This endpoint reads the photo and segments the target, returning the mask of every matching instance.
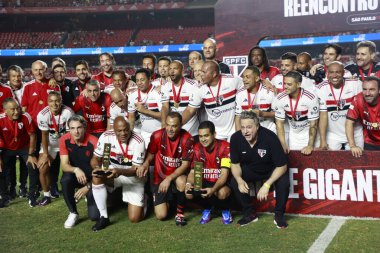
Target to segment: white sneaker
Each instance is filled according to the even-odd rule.
[[[76,224],[79,218],[79,215],[74,213],[70,213],[68,216],[68,217],[64,224],[64,227],[68,229],[74,227]]]

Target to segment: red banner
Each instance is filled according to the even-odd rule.
[[[19,7],[13,8],[9,7],[0,9],[0,14],[23,14],[56,13],[71,13],[108,12],[120,12],[139,11],[156,10],[177,9],[181,9],[185,7],[185,2],[177,2],[175,3],[155,3],[135,4],[113,5],[91,6],[79,6],[57,7]]]
[[[364,152],[363,156],[359,158],[353,157],[349,151],[316,151],[310,156],[305,156],[298,152],[292,151],[289,156],[290,188],[290,192],[286,212],[300,214],[329,215],[342,216],[371,217],[380,218],[380,152]],[[264,202],[259,202],[255,201],[255,205],[258,211],[273,211],[276,204],[272,192],[268,201]]]

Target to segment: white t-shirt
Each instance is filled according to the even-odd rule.
[[[277,74],[271,81],[272,85],[276,87],[277,93],[283,92],[285,88],[284,79],[285,77],[281,74]],[[315,92],[315,81],[307,77],[303,76],[302,75],[302,79],[301,88],[303,88],[312,92]]]
[[[272,111],[271,105],[275,97],[275,94],[264,86],[265,85],[260,84],[259,88],[256,94],[252,94],[248,95],[248,90],[243,90],[237,93],[236,100],[236,106],[235,115],[239,117],[242,111],[247,111],[251,109],[257,109],[264,112],[268,112]],[[260,125],[267,128],[276,133],[276,127],[273,119],[264,118],[260,118]]]
[[[115,118],[119,116],[123,116],[126,120],[128,123],[128,111],[126,111],[123,109],[119,107],[113,102],[110,107],[110,125],[113,125],[114,123]]]
[[[59,152],[59,139],[62,135],[66,133],[67,128],[67,122],[74,113],[71,108],[70,108],[62,104],[62,110],[60,115],[54,115],[55,123],[58,128],[58,134],[56,133],[57,129],[55,129],[53,121],[53,116],[49,109],[49,107],[47,106],[39,112],[37,116],[38,128],[42,131],[49,131],[49,142],[48,147],[49,151],[54,152]],[[41,147],[42,149],[42,144]]]
[[[237,91],[243,90],[243,83],[241,78],[230,76],[220,75],[221,79],[217,86],[202,85],[202,86],[196,89],[190,99],[189,107],[200,108],[203,101],[206,112],[209,120],[215,124],[216,132],[216,138],[227,140],[235,131],[234,117],[236,104],[235,105]]]
[[[190,98],[195,89],[198,88],[198,83],[194,80],[186,78],[182,78],[183,82],[182,87],[180,92],[180,87],[176,87],[172,82],[168,82],[162,86],[161,91],[161,103],[165,103],[168,102],[169,104],[170,111],[176,111],[182,115],[183,111],[186,109],[189,104]],[[193,136],[198,135],[198,129],[199,123],[198,118],[196,113],[186,124],[181,127],[189,132]],[[175,90],[176,99],[178,95],[179,100],[178,109],[174,100],[173,86]]]

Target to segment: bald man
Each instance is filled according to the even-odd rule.
[[[202,79],[201,77],[202,71],[202,67],[204,63],[204,61],[202,60],[199,61],[194,64],[193,75],[194,73],[194,79],[199,82],[197,83],[202,83]]]
[[[215,60],[219,65],[219,69],[221,73],[227,74],[231,74],[230,70],[228,65],[216,59],[217,45],[215,40],[211,38],[209,38],[205,40],[203,44],[203,54],[205,59],[208,60]]]
[[[346,116],[349,108],[354,97],[362,91],[362,86],[359,80],[355,79],[344,79],[345,70],[343,64],[338,61],[332,61],[327,68],[327,80],[317,85],[316,93],[319,98],[320,108],[319,130],[320,136],[320,149],[339,150],[351,150],[346,135],[345,126]],[[354,130],[355,143],[356,143],[358,147],[363,148],[364,143],[362,127],[357,123],[355,123]]]
[[[183,77],[183,71],[184,65],[179,61],[175,60],[170,64],[169,69],[169,74],[171,81],[167,83],[162,87],[161,92],[162,113],[161,114],[162,120],[162,124],[165,125],[166,118],[169,112],[169,111],[173,111],[178,112],[182,114],[189,104],[189,100],[193,93],[196,89],[198,85],[194,80]],[[197,135],[197,131],[199,123],[198,120],[197,115],[193,115],[186,124],[184,124],[182,128],[189,132],[193,136]]]
[[[138,134],[132,131],[128,122],[121,116],[117,116],[114,122],[113,130],[108,130],[101,135],[98,141],[97,147],[94,152],[94,155],[91,161],[91,165],[93,169],[92,188],[95,201],[100,213],[100,218],[92,228],[94,232],[103,229],[110,224],[107,208],[107,190],[122,187],[122,197],[124,202],[128,203],[128,218],[132,223],[136,223],[142,220],[144,216],[144,177],[140,178],[137,175],[139,166],[143,163],[145,155],[145,144],[143,138]],[[110,151],[109,168],[104,168],[108,174],[97,174],[103,171],[101,167],[104,164],[103,157],[105,153],[105,145],[110,145]]]
[[[302,75],[307,77],[310,78],[310,71],[312,59],[310,54],[306,52],[302,52],[297,55],[297,71],[301,73]]]
[[[109,126],[106,128],[109,130],[113,128],[114,121],[116,117],[121,116],[125,118],[127,122],[128,120],[128,97],[123,94],[122,90],[118,88],[115,88],[111,91],[110,95],[113,102],[112,103],[110,107],[110,115]]]
[[[183,124],[186,124],[195,114],[200,107],[203,102],[209,120],[215,124],[216,132],[216,138],[226,140],[235,132],[234,118],[236,94],[239,91],[244,89],[242,79],[228,75],[221,75],[218,63],[215,61],[206,61],[202,67],[202,81],[205,85],[201,86],[195,90],[193,95],[190,99],[189,105],[183,113]]]

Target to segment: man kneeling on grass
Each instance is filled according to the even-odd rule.
[[[107,189],[112,191],[115,188],[122,187],[123,201],[128,203],[128,218],[132,223],[136,223],[142,220],[144,216],[144,186],[145,178],[136,175],[140,175],[138,166],[143,163],[145,155],[145,144],[143,138],[139,135],[131,130],[129,124],[123,116],[117,116],[114,121],[113,130],[109,130],[105,132],[100,136],[91,164],[93,168],[93,183],[92,185],[94,198],[100,213],[100,218],[96,224],[92,227],[93,231],[97,231],[103,229],[110,224],[107,209]],[[104,154],[106,154],[107,144],[110,148],[109,157],[109,169],[103,171],[101,167],[105,159]]]
[[[209,121],[204,121],[199,125],[198,129],[199,143],[194,144],[194,155],[192,169],[187,177],[186,190],[186,197],[190,199],[202,197],[201,203],[205,207],[199,224],[207,224],[212,218],[211,212],[213,208],[219,207],[222,211],[222,223],[227,225],[232,223],[232,217],[229,208],[229,198],[231,191],[229,187],[226,184],[228,180],[231,166],[229,142],[216,139],[215,125]],[[194,169],[195,163],[202,163],[202,189],[199,191],[194,191]]]
[[[253,208],[252,201],[249,194],[249,188],[248,183],[265,180],[265,182],[258,192],[257,197],[258,201],[266,200],[272,184],[274,184],[276,189],[276,201],[274,222],[278,228],[286,228],[287,224],[285,220],[284,215],[289,193],[289,174],[287,168],[287,157],[284,152],[277,136],[272,131],[260,126],[259,119],[253,111],[243,111],[240,118],[241,130],[233,134],[230,141],[231,161],[231,170],[234,177],[232,181],[232,188],[238,200],[241,204],[243,208],[243,218],[238,221],[238,225],[243,226],[247,225],[258,220]]]

